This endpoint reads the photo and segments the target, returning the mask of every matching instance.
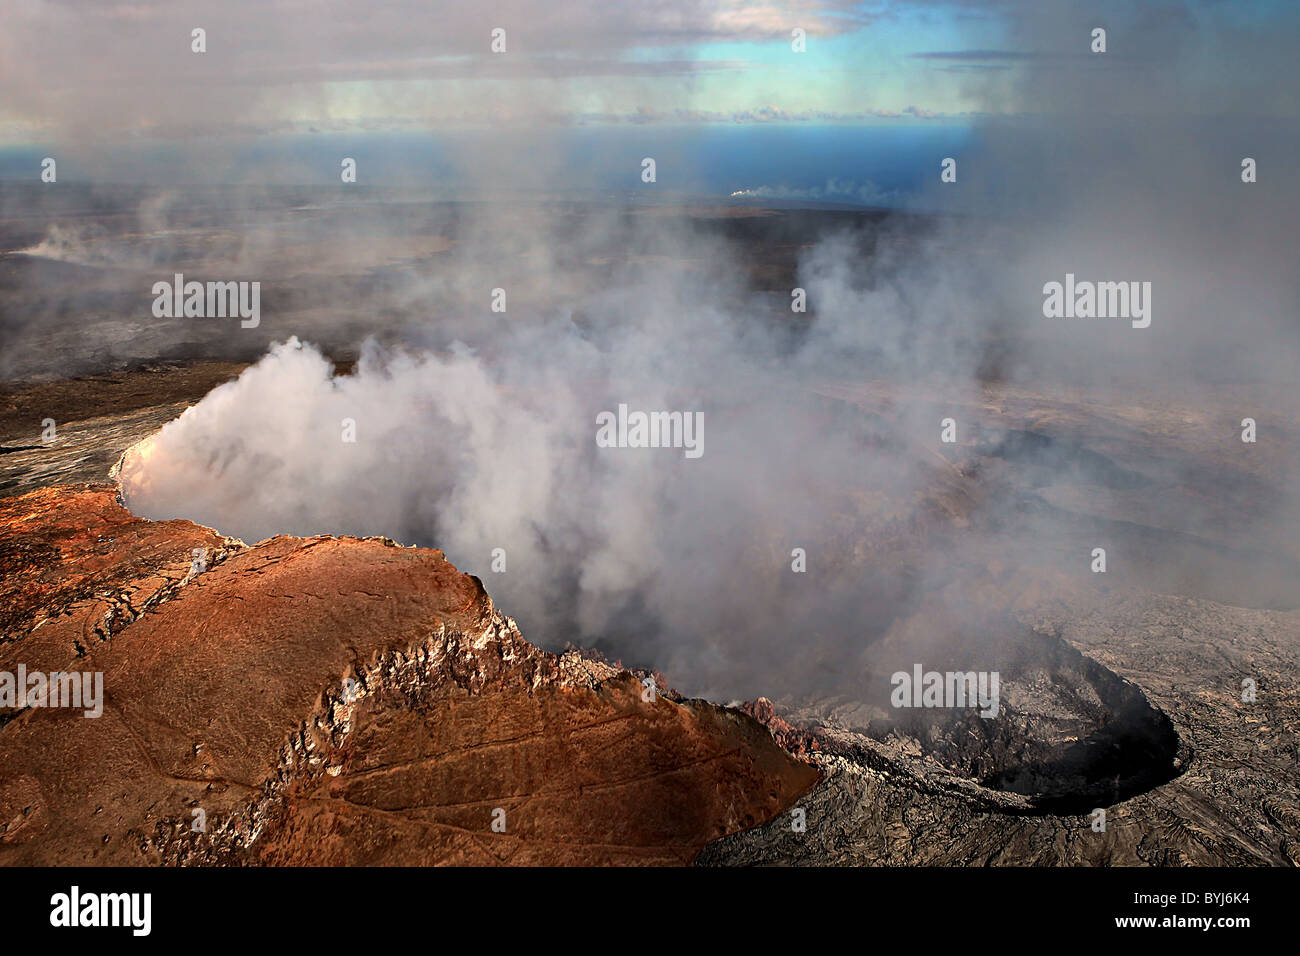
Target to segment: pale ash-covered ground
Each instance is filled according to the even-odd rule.
[[[1297,733],[1300,728],[1300,626],[1294,529],[1287,482],[1297,430],[1292,421],[1275,422],[1258,446],[1239,443],[1234,400],[1208,396],[1203,404],[1109,405],[1092,397],[990,387],[963,415],[963,442],[944,452],[925,500],[931,548],[890,550],[888,540],[865,540],[854,560],[925,560],[935,596],[899,619],[876,648],[885,674],[893,651],[907,655],[909,627],[935,634],[929,603],[953,602],[945,588],[960,588],[964,608],[990,619],[1011,656],[1002,691],[1007,718],[987,727],[954,722],[906,725],[858,690],[859,676],[820,695],[776,700],[776,713],[798,727],[818,728],[816,749],[798,748],[826,777],[796,804],[806,815],[806,831],[794,832],[789,813],[708,846],[696,861],[705,864],[1012,864],[1293,865],[1300,860],[1300,798]],[[105,379],[11,389],[6,395],[0,486],[7,495],[55,484],[103,478],[120,453],[240,368],[233,366],[125,373]],[[1052,760],[1124,723],[1115,702],[1133,702],[1144,732],[1119,746],[1113,792],[1092,763],[1078,780],[1051,779]],[[823,392],[873,415],[897,400],[924,404],[924,390],[852,383],[829,386]],[[60,437],[48,446],[40,440],[36,409],[55,408]],[[1087,551],[1099,541],[1107,545],[1112,567],[1106,576],[1088,573]],[[1016,789],[992,785],[1036,761],[1049,769]],[[1105,833],[1093,830],[1092,808],[1107,809]],[[1253,704],[1240,699],[1247,677],[1257,688]]]
[[[961,738],[972,726],[891,728],[888,712],[850,692],[777,702],[777,711],[797,725],[822,727],[822,750],[809,755],[827,776],[801,803],[807,830],[797,833],[790,815],[718,842],[701,854],[700,864],[1191,865],[1295,865],[1300,862],[1300,577],[1296,572],[1294,509],[1288,485],[1297,434],[1293,418],[1270,421],[1271,439],[1252,446],[1239,442],[1239,403],[1230,396],[1201,396],[1203,403],[1106,405],[1083,397],[989,388],[976,405],[962,409],[977,436],[950,455],[962,478],[952,477],[946,499],[956,522],[974,510],[962,496],[1010,496],[1017,506],[999,510],[1001,525],[970,552],[941,559],[931,576],[960,583],[969,607],[1005,611],[1003,629],[1041,654],[1003,684],[1003,705],[1029,737],[1071,739],[1109,721],[1086,722],[1092,687],[1084,670],[1058,666],[1053,647],[1072,649],[1132,686],[1168,719],[1177,737],[1168,780],[1133,794],[1085,799],[1067,809],[1038,807],[1034,798],[979,786],[970,778],[990,747],[962,751]],[[869,409],[904,392],[884,385],[843,385],[826,390]],[[984,437],[997,429],[1051,437],[1050,460]],[[1106,544],[1112,564],[1106,575],[1091,575],[1086,558],[1095,544]],[[1062,701],[1073,695],[1074,723],[1062,722]],[[1095,807],[1106,809],[1105,832],[1093,829]],[[1242,701],[1244,680],[1255,682],[1255,701]],[[909,630],[902,620],[879,645]]]
[[[795,833],[789,816],[711,845],[696,862],[719,865],[785,864],[1104,865],[1295,865],[1300,862],[1300,781],[1297,767],[1300,726],[1300,616],[1294,612],[1245,609],[1181,596],[1135,593],[1107,608],[1065,618],[1068,608],[1056,605],[1040,618],[1031,610],[1021,615],[1141,688],[1149,701],[1168,715],[1179,738],[1177,778],[1116,804],[1098,801],[1107,812],[1105,832],[1094,832],[1091,811],[1068,814],[1036,813],[1025,804],[952,775],[908,737],[879,741],[847,731],[826,734],[838,752],[813,755],[827,779],[798,804],[806,813],[806,832]],[[1248,675],[1257,681],[1256,703],[1242,703],[1240,681]],[[808,706],[801,713],[809,717],[820,709]]]

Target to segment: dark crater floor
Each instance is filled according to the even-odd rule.
[[[873,704],[874,717],[853,730],[912,756],[931,757],[945,768],[989,788],[1028,797],[1032,813],[1079,814],[1118,803],[1172,780],[1186,769],[1190,753],[1167,715],[1152,704],[1138,687],[1050,635],[1015,626],[999,636],[977,628],[940,649],[932,646],[925,660],[925,671],[996,671],[999,676],[999,714],[982,718],[976,708],[893,708],[884,697]],[[888,686],[893,671],[912,671],[912,662],[902,663],[901,649],[887,644],[869,651],[873,687]]]

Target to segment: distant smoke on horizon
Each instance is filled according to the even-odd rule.
[[[1259,46],[1259,29],[1224,30],[1168,7],[1150,11],[1108,4],[1109,52],[1087,53],[1096,5],[1027,5],[1008,42],[1025,53],[1013,74],[971,74],[971,88],[989,108],[1013,102],[1020,117],[981,116],[973,151],[956,156],[956,182],[941,182],[938,154],[926,198],[952,212],[927,240],[892,244],[890,224],[868,258],[866,236],[836,231],[800,252],[797,285],[806,290],[810,313],[777,320],[726,248],[664,217],[592,217],[579,234],[564,231],[544,209],[489,202],[466,217],[466,234],[439,267],[345,305],[365,321],[392,306],[429,316],[404,324],[399,348],[366,345],[355,375],[340,377],[310,342],[284,344],[163,430],[122,476],[130,507],[148,517],[187,517],[249,539],[277,532],[379,534],[444,549],[456,564],[476,573],[530,636],[547,642],[613,641],[612,649],[709,690],[740,696],[760,686],[811,684],[818,668],[846,666],[913,588],[856,547],[875,528],[908,518],[916,501],[934,489],[939,423],[929,406],[895,406],[886,418],[838,411],[812,397],[825,382],[882,378],[926,388],[937,404],[975,402],[985,381],[1083,387],[1112,403],[1141,405],[1152,392],[1207,402],[1214,386],[1289,382],[1300,354],[1300,293],[1294,235],[1300,198],[1291,173],[1300,144],[1295,116],[1277,117],[1294,82],[1282,43]],[[668,449],[597,449],[594,416],[618,406],[704,413],[706,453],[696,461]],[[1139,329],[1123,318],[1045,318],[1044,287],[1069,275],[1093,282],[1151,283],[1151,326]],[[507,181],[514,163],[524,182],[561,183],[574,172],[551,156],[515,156],[483,150],[484,182]],[[1292,477],[1285,501],[1261,503],[1260,524],[1291,525],[1299,496]],[[629,252],[626,265],[596,283],[575,268],[617,250]],[[811,588],[790,571],[790,550],[807,547],[810,566],[833,554]],[[1236,74],[1232,87],[1207,88],[1206,70]],[[490,573],[492,548],[505,549],[508,572]],[[510,297],[504,314],[486,306],[497,287]],[[1243,182],[1241,162],[1258,161],[1258,182]],[[1294,18],[1282,18],[1275,35],[1296,35]],[[355,421],[356,443],[342,440],[343,419]],[[1207,90],[1203,103],[1188,104],[1185,90]],[[808,649],[793,661],[791,634]]]

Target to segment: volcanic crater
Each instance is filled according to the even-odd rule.
[[[51,709],[23,709],[0,726],[0,831],[0,863],[521,863],[564,862],[742,864],[1294,864],[1300,861],[1296,740],[1300,738],[1292,548],[1283,534],[1258,541],[1273,578],[1238,575],[1220,554],[1250,528],[1247,496],[1212,498],[1229,520],[1201,523],[1195,575],[1155,577],[1137,563],[1125,575],[1088,575],[1071,569],[1101,535],[1112,535],[1112,559],[1205,517],[1178,502],[1211,500],[1200,486],[1279,481],[1268,461],[1247,475],[1229,458],[1205,460],[1206,438],[1160,440],[1157,454],[1129,455],[1114,434],[1132,430],[1131,411],[996,393],[980,411],[987,427],[933,473],[933,483],[912,506],[890,500],[878,534],[837,517],[850,580],[872,567],[938,555],[892,612],[870,627],[859,658],[816,661],[826,687],[730,707],[680,697],[663,678],[574,650],[552,655],[529,644],[471,576],[458,573],[437,551],[371,538],[281,536],[249,545],[184,520],[146,521],[127,512],[105,467],[240,367],[195,365],[9,390],[0,502],[0,668],[103,670],[107,701],[99,721]],[[1000,715],[890,708],[890,674],[919,663],[931,669],[1000,672]],[[1090,490],[1158,492],[1152,526],[1108,519]],[[22,424],[46,407],[59,409],[60,441],[37,448]],[[962,534],[999,495],[1016,506],[995,508],[983,552],[961,548]],[[883,385],[832,390],[836,404],[877,407],[896,400]],[[1051,514],[1069,534],[1037,546],[1022,521]],[[1259,701],[1242,701],[1243,675],[1259,684]],[[1093,829],[1094,809],[1107,809],[1106,829]],[[806,814],[806,831],[791,828],[793,809]],[[349,678],[365,692],[345,700]],[[643,700],[647,678],[661,691]]]
[[[783,717],[797,722],[791,752],[806,759],[816,751],[852,752],[826,731],[837,730],[870,739],[894,756],[937,764],[969,793],[969,784],[1005,794],[1010,800],[993,802],[998,811],[1021,814],[1087,814],[1163,785],[1186,770],[1192,749],[1180,739],[1170,718],[1134,684],[1066,644],[1058,635],[1035,631],[1007,618],[961,619],[961,611],[949,608],[953,595],[942,593],[904,619],[862,654],[853,679],[862,686],[840,698],[786,697],[780,714],[747,704],[740,708],[764,721],[782,743],[781,727],[795,730]],[[886,685],[891,667],[910,668],[918,653],[931,655],[938,671],[971,670],[970,661],[981,661],[1000,678],[1001,707],[994,717],[980,716],[975,709],[897,709],[869,691]],[[110,473],[118,485],[118,502],[129,507],[119,478],[128,459],[150,448],[152,434],[125,450]],[[987,453],[1001,457],[1026,443],[1015,435]],[[607,667],[599,651],[569,651]],[[134,469],[138,482],[147,466]],[[1039,439],[1031,447],[1052,445]]]

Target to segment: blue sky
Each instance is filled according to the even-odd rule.
[[[412,147],[403,169],[439,181],[472,175],[529,189],[578,185],[531,172],[600,153],[586,185],[614,189],[652,143],[668,154],[668,183],[711,193],[771,189],[827,201],[862,201],[903,188],[943,150],[995,122],[1023,119],[1072,124],[1102,114],[1146,122],[1176,115],[1296,117],[1300,5],[1292,0],[688,0],[487,0],[472,3],[395,0],[5,0],[0,57],[0,177],[29,176],[33,156],[57,155],[68,177],[96,179],[315,182],[336,178],[337,154],[370,153],[370,183],[387,161],[389,182],[398,182],[394,143]],[[1088,52],[1090,30],[1106,27],[1111,47],[1102,59]],[[469,150],[475,130],[497,134],[490,149]],[[491,52],[492,30],[505,29],[505,53]],[[794,28],[806,31],[806,53],[790,48]],[[206,53],[191,50],[196,27],[205,30]]]
[[[202,132],[275,132],[426,129],[503,124],[655,122],[869,122],[955,116],[975,107],[952,63],[920,59],[915,54],[999,45],[1003,18],[997,3],[984,10],[966,3],[829,0],[667,0],[646,4],[603,0],[461,3],[258,0],[6,0],[5,29],[0,36],[0,61],[6,96],[0,103],[0,132],[9,145],[37,142],[66,133],[92,137],[181,136]],[[192,52],[191,30],[206,30],[206,53]],[[505,29],[505,53],[490,51],[492,29]],[[806,52],[792,51],[792,30],[806,32]]]
[[[971,116],[1040,111],[1035,80],[1100,65],[1088,62],[1088,31],[1101,24],[1111,32],[1107,66],[1170,74],[1193,95],[1215,98],[1260,90],[1287,78],[1271,72],[1293,62],[1300,5],[1291,0],[825,0],[433,0],[6,0],[0,44],[0,143],[10,146],[65,140],[110,140],[297,132],[393,131],[604,123],[968,122]],[[806,31],[806,53],[791,51],[791,32]],[[192,51],[192,30],[205,30],[206,53]],[[505,52],[490,51],[495,28],[505,30]],[[1233,63],[1224,50],[1250,50],[1250,62]]]

